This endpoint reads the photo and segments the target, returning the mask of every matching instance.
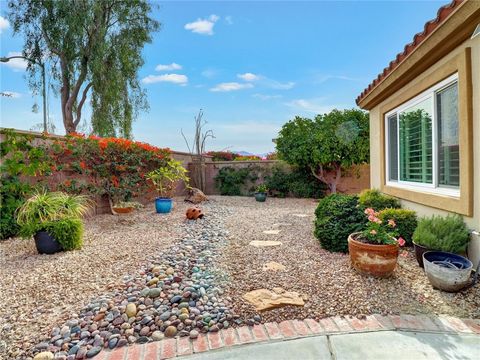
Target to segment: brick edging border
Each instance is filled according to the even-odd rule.
[[[103,351],[95,357],[95,360],[161,360],[239,345],[272,341],[279,341],[304,337],[324,335],[381,331],[398,331],[396,330],[464,334],[480,334],[480,319],[463,319],[443,315],[432,317],[425,315],[395,315],[385,316],[374,314],[361,319],[350,316],[344,317],[338,316],[326,318],[316,321],[312,319],[298,320],[287,320],[279,323],[273,322],[251,326],[223,329],[217,332],[201,333],[198,338],[193,340],[188,337],[171,338],[140,345],[131,345],[127,347],[118,348],[112,351]]]

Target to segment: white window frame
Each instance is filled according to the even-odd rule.
[[[388,112],[384,116],[384,122],[385,142],[384,146],[385,152],[385,179],[386,185],[413,191],[418,191],[422,192],[455,197],[460,197],[460,187],[444,186],[438,184],[438,164],[437,160],[438,134],[438,124],[436,104],[436,93],[452,85],[456,82],[458,83],[458,73],[455,73],[413,98]],[[407,109],[429,98],[433,98],[431,111],[432,117],[432,184],[406,181],[401,180],[400,155],[400,139],[399,134],[400,130],[398,114]],[[398,180],[394,181],[390,180],[390,166],[389,161],[390,157],[389,136],[389,127],[388,118],[396,113],[397,121],[397,158]]]

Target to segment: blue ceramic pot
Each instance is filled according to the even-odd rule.
[[[155,204],[156,212],[159,213],[168,213],[171,211],[172,207],[172,199],[170,198],[165,198],[159,197],[155,199]]]
[[[260,193],[258,192],[254,194],[256,201],[261,202],[265,202],[265,201],[267,197],[267,193],[262,193],[264,192]]]

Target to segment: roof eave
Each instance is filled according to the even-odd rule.
[[[383,77],[382,73],[356,100],[357,105],[363,109],[369,110],[392,94],[431,66],[470,37],[479,21],[480,21],[480,1],[466,1],[457,5],[456,9],[447,16],[442,23],[426,36],[424,40],[405,56],[397,66],[388,72],[388,68],[384,69]]]

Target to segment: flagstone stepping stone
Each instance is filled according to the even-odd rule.
[[[283,271],[287,268],[285,266],[279,263],[272,261],[263,265],[263,271]]]
[[[301,218],[304,217],[309,217],[312,215],[306,214],[292,214],[292,216],[301,217]]]
[[[276,241],[261,241],[256,240],[252,241],[248,244],[257,247],[262,247],[277,246],[282,245],[282,242]]]
[[[299,293],[286,291],[281,288],[273,288],[273,290],[263,289],[259,289],[251,291],[243,295],[243,298],[254,306],[256,311],[262,311],[285,306],[289,305],[300,306],[304,306],[304,301],[302,297]]]
[[[271,234],[275,235],[280,233],[280,230],[266,230],[262,232],[266,234]]]

